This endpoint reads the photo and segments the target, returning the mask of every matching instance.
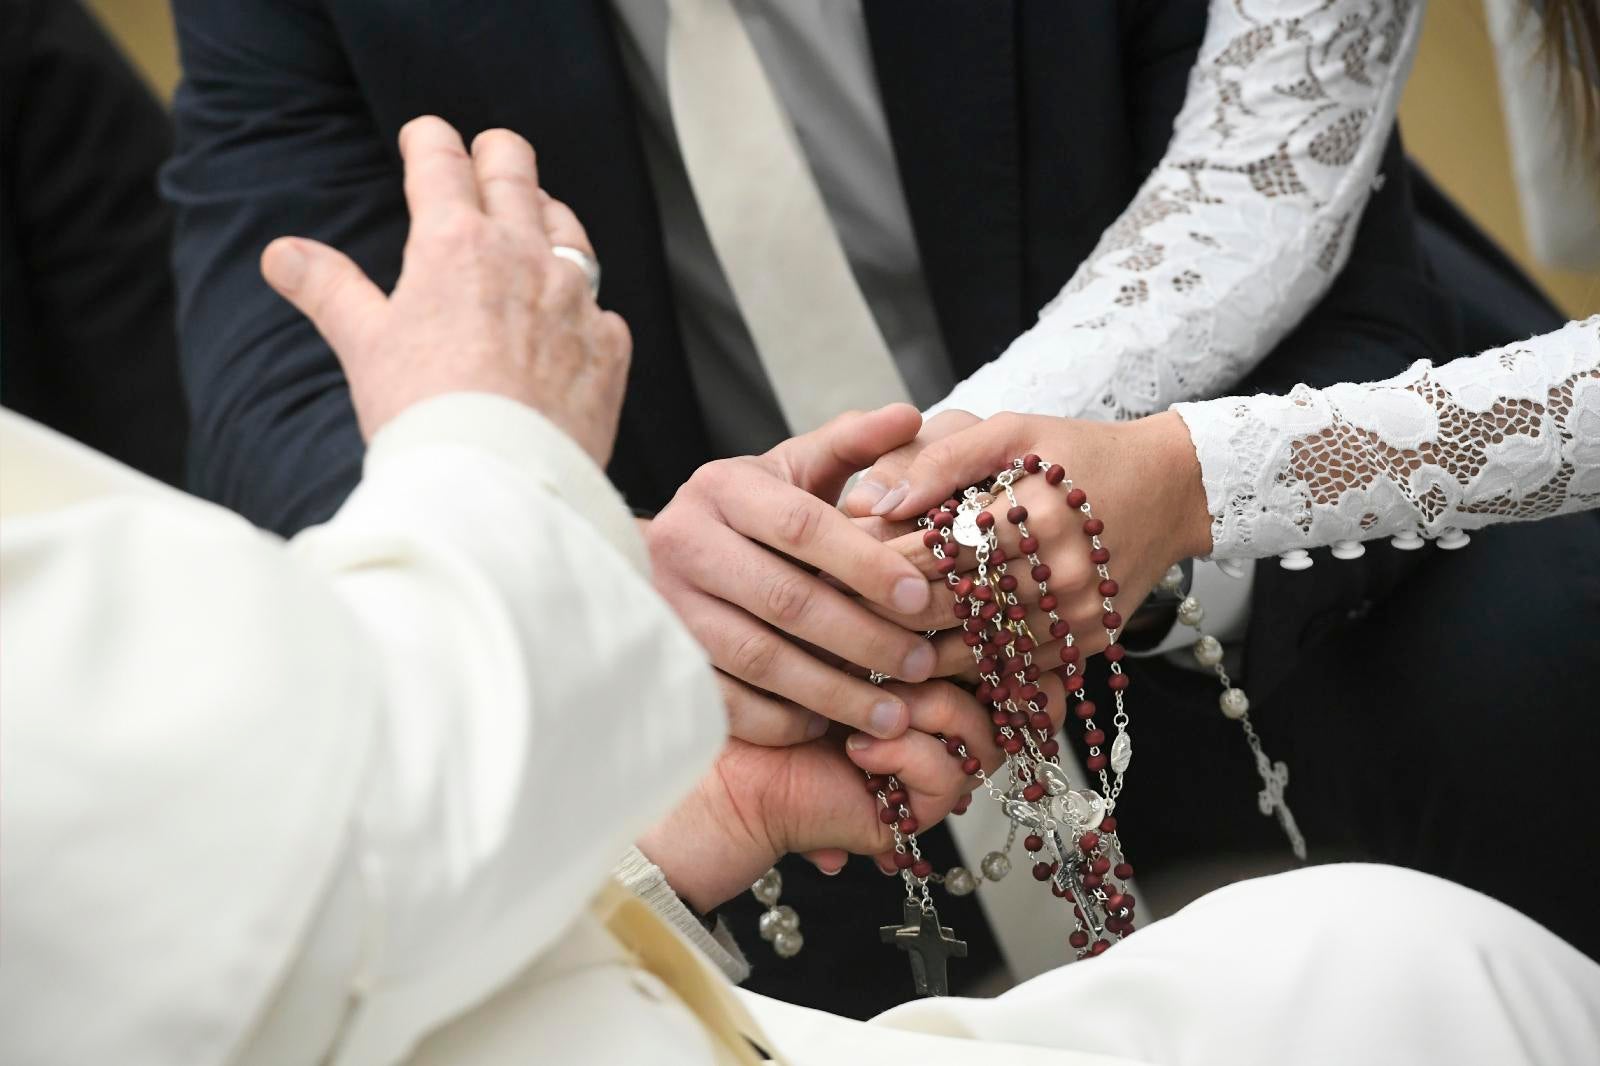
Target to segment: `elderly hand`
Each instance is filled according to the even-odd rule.
[[[593,254],[575,217],[540,191],[533,150],[524,139],[506,130],[488,130],[476,138],[469,156],[457,132],[438,117],[423,117],[406,124],[399,136],[411,223],[402,272],[393,293],[387,297],[346,255],[303,237],[276,239],[262,255],[265,280],[313,321],[342,362],[363,435],[369,438],[404,409],[429,398],[456,391],[492,392],[524,403],[543,413],[604,467],[614,443],[631,348],[630,335],[620,316],[598,309],[582,269],[551,254],[552,239]]]
[[[744,890],[786,852],[803,852],[825,872],[837,872],[849,853],[876,856],[879,868],[892,873],[893,834],[879,816],[882,805],[866,788],[866,772],[897,775],[919,829],[935,824],[978,784],[932,733],[959,738],[988,773],[1002,762],[988,714],[969,693],[948,682],[937,681],[914,685],[886,685],[911,707],[910,731],[888,741],[855,732],[842,744],[833,736],[779,749],[732,740],[712,770],[683,804],[639,842],[639,848],[661,868],[675,891],[702,914]],[[1065,702],[1058,682],[1051,690],[1052,710],[1059,711]]]

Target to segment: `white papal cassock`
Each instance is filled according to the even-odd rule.
[[[708,768],[722,736],[723,717],[703,655],[646,582],[644,553],[625,507],[597,468],[541,416],[503,399],[462,394],[410,410],[373,440],[362,485],[334,520],[285,544],[225,511],[178,494],[8,412],[0,420],[0,1062],[150,1066],[720,1062],[753,1055],[739,1029],[792,1063],[969,1062],[988,1054],[1013,1063],[1585,1062],[1600,1048],[1600,969],[1539,927],[1478,895],[1413,873],[1357,866],[1323,868],[1223,889],[1089,963],[1044,975],[993,1001],[920,1001],[861,1025],[737,993],[657,915],[608,881],[613,860]]]

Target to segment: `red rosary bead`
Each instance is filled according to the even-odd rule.
[[[1059,484],[1064,478],[1065,473],[1064,468],[1059,465],[1054,465],[1047,469],[1044,476],[1047,484],[1054,486]]]
[[[1007,520],[1014,525],[1019,525],[1027,520],[1028,514],[1027,509],[1019,504],[1010,508],[1007,512]]]
[[[1042,583],[1048,580],[1051,575],[1051,570],[1048,565],[1042,563],[1032,566],[1031,575],[1036,582]]]
[[[1049,632],[1052,638],[1058,640],[1064,639],[1070,633],[1070,628],[1068,624],[1065,620],[1057,620],[1052,622],[1049,628]]]
[[[998,547],[990,552],[990,562],[997,566],[1001,565],[1006,561],[1008,557],[1004,551]]]
[[[900,870],[909,869],[915,861],[914,857],[910,853],[896,851],[893,856],[893,863],[896,868]]]
[[[955,595],[964,599],[972,593],[975,583],[971,577],[964,576],[957,581],[953,588]]]
[[[899,817],[898,813],[894,808],[884,807],[879,810],[879,818],[882,823],[886,825],[895,823]]]
[[[1097,518],[1088,518],[1083,524],[1083,530],[1086,535],[1091,536],[1096,536],[1102,533],[1104,529],[1104,522]]]
[[[1084,735],[1084,742],[1091,747],[1097,747],[1105,743],[1106,735],[1102,729],[1093,729],[1088,731]]]
[[[1026,607],[1020,604],[1013,604],[1007,608],[1006,615],[1009,620],[1018,622],[1022,621],[1026,618],[1027,612]]]
[[[1081,720],[1086,721],[1091,720],[1096,712],[1096,707],[1093,702],[1086,700],[1081,700],[1074,709],[1075,716]]]
[[[1037,537],[1030,535],[1021,539],[1019,543],[1019,548],[1022,553],[1026,555],[1031,555],[1038,551],[1039,543]]]
[[[952,514],[947,511],[938,511],[932,516],[931,521],[934,526],[941,529],[950,527],[953,523],[954,519]]]
[[[1113,872],[1117,878],[1125,881],[1133,876],[1133,867],[1128,862],[1121,862],[1114,867]]]
[[[958,564],[956,559],[948,557],[936,561],[936,570],[942,575],[948,575],[954,572]]]
[[[1058,654],[1062,664],[1075,665],[1081,660],[1081,650],[1075,644],[1068,644],[1061,647]]]
[[[1013,737],[1004,740],[1002,747],[1006,754],[1013,755],[1020,753],[1023,749],[1023,744],[1020,739]]]
[[[1100,888],[1104,880],[1098,875],[1091,873],[1083,874],[1082,880],[1085,887],[1092,890]]]
[[[1023,789],[1023,798],[1029,802],[1036,802],[1043,798],[1045,791],[1045,787],[1038,782],[1032,782]]]
[[[1106,680],[1107,687],[1114,691],[1122,691],[1127,689],[1129,682],[1128,675],[1121,673],[1114,673]]]
[[[1040,752],[1046,758],[1053,758],[1059,753],[1059,744],[1055,739],[1051,739],[1044,742],[1040,745]]]
[[[912,834],[916,832],[919,827],[919,822],[913,817],[907,816],[900,819],[897,827],[902,834]]]
[[[1048,593],[1041,596],[1038,605],[1040,610],[1046,612],[1055,610],[1058,604],[1058,598],[1053,594]]]
[[[888,792],[885,797],[886,802],[893,807],[898,807],[905,803],[908,797],[906,790],[902,788],[897,788]]]
[[[1103,565],[1109,562],[1110,558],[1109,550],[1103,547],[1092,549],[1090,555],[1090,559],[1093,564],[1098,565]]]
[[[1081,488],[1075,487],[1068,491],[1066,498],[1066,502],[1068,506],[1074,509],[1081,508],[1087,500],[1086,494]]]
[[[1039,852],[1044,846],[1042,838],[1035,834],[1030,834],[1025,838],[1024,843],[1025,849],[1030,852]]]
[[[958,815],[964,814],[969,808],[972,801],[972,793],[965,793],[957,802],[952,811],[953,814]]]
[[[986,585],[978,585],[972,592],[972,598],[985,603],[992,601],[994,597],[994,593],[992,588]]]
[[[974,521],[978,528],[984,530],[988,530],[992,528],[995,520],[992,513],[985,511],[981,511],[975,517]]]
[[[911,869],[914,876],[921,878],[929,877],[933,872],[933,867],[931,862],[927,860],[919,860],[913,864]]]
[[[874,795],[887,787],[887,780],[884,776],[878,775],[873,775],[866,778],[865,784],[867,792]]]
[[[1115,832],[1117,828],[1117,820],[1115,816],[1107,815],[1102,819],[1100,828],[1106,832]]]
[[[1051,876],[1050,864],[1041,861],[1035,864],[1032,870],[1033,875],[1036,880],[1042,882],[1049,880]]]
[[[1008,574],[1006,574],[999,579],[998,584],[1003,591],[1012,592],[1019,586],[1016,578]]]
[[[1041,711],[1031,713],[1029,717],[1029,723],[1033,729],[1041,733],[1047,733],[1053,728],[1053,724],[1047,714]]]
[[[961,754],[961,749],[964,745],[962,738],[956,735],[950,735],[944,741],[945,747],[948,753],[953,756]]]
[[[1073,674],[1063,679],[1063,685],[1067,692],[1076,692],[1081,690],[1084,686],[1084,681],[1082,676],[1077,674]]]
[[[1040,458],[1037,454],[1029,453],[1023,457],[1023,468],[1030,474],[1038,472],[1042,462]]]
[[[1108,764],[1107,757],[1103,754],[1096,754],[1088,757],[1085,763],[1086,767],[1091,771],[1097,772],[1105,768]]]
[[[1095,856],[1089,867],[1093,873],[1103,876],[1110,870],[1110,861],[1105,855]]]
[[[1115,597],[1119,591],[1119,585],[1115,580],[1109,579],[1105,579],[1099,583],[1098,590],[1101,596],[1108,598]]]
[[[1082,930],[1076,930],[1068,936],[1068,942],[1071,947],[1075,949],[1082,949],[1088,945],[1088,934]]]
[[[1120,629],[1124,620],[1119,612],[1111,611],[1102,615],[1101,621],[1105,629],[1114,631]]]
[[[969,776],[974,776],[978,774],[981,768],[981,764],[980,760],[973,756],[969,756],[963,760],[961,766],[962,772]]]
[[[935,529],[929,529],[924,531],[922,541],[925,547],[931,548],[938,544],[942,543],[943,539],[942,535]]]
[[[1111,643],[1102,653],[1104,658],[1109,662],[1121,662],[1125,655],[1125,649],[1118,643]]]
[[[1037,682],[1041,675],[1041,667],[1037,664],[1029,664],[1023,672],[1025,679],[1031,682]]]
[[[1096,957],[1102,954],[1109,949],[1109,943],[1103,939],[1097,939],[1091,946],[1090,951],[1090,955]]]

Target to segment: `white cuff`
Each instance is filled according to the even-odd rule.
[[[634,519],[621,496],[594,461],[575,442],[539,412],[519,402],[495,394],[462,392],[435,397],[412,406],[386,425],[370,442],[365,462],[372,469],[413,448],[445,444],[480,448],[539,480],[549,491],[573,507],[641,573],[649,573],[648,557]]]
[[[733,983],[739,984],[749,976],[751,968],[724,923],[719,919],[714,930],[707,930],[698,917],[691,912],[667,881],[662,871],[636,848],[630,848],[613,868],[613,878],[649,906],[659,916],[684,936]]]

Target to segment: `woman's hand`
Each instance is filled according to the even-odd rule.
[[[779,749],[731,740],[713,769],[685,802],[639,842],[640,849],[661,868],[674,890],[700,912],[707,911],[746,889],[783,854],[802,851],[827,873],[843,866],[846,852],[876,856],[880,869],[892,870],[893,833],[878,815],[883,806],[865,787],[866,773],[895,774],[907,792],[907,804],[921,828],[937,823],[978,783],[932,734],[959,737],[987,772],[999,766],[1003,756],[993,743],[989,715],[970,693],[948,682],[927,682],[917,685],[887,684],[911,709],[911,731],[890,740],[853,732],[842,745],[837,734]],[[1046,674],[1051,710],[1059,714],[1066,702],[1059,681]]]
[[[1101,540],[1112,556],[1108,565],[1118,587],[1111,599],[1123,618],[1128,619],[1173,562],[1210,551],[1210,517],[1196,457],[1184,422],[1170,412],[1131,422],[1111,423],[1005,413],[928,444],[903,469],[879,475],[870,470],[866,477],[907,481],[904,499],[882,516],[892,522],[912,518],[942,503],[955,490],[989,477],[1029,453],[1065,468],[1067,477],[1086,493],[1094,516],[1105,523]],[[1041,542],[1039,557],[1050,568],[1049,585],[1082,653],[1094,653],[1106,646],[1100,578],[1090,562],[1083,514],[1066,506],[1064,488],[1047,486],[1042,477],[1030,476],[1016,483],[1017,501],[1028,510],[1027,526]],[[1018,531],[1005,517],[1010,505],[1003,495],[990,507],[1001,546],[1014,557],[1018,551]],[[928,576],[935,576],[934,559],[917,534],[895,542]],[[940,670],[946,673],[953,664],[965,666],[959,634],[940,637]],[[1038,583],[1021,580],[1016,594],[1028,605],[1038,604]],[[1035,605],[1027,621],[1041,639],[1048,631],[1049,621]],[[958,572],[970,571],[976,564],[971,550],[963,550]],[[1040,661],[1052,666],[1052,649],[1042,648]]]
[[[552,241],[591,253],[586,235],[569,210],[541,192],[532,147],[506,129],[486,131],[475,139],[470,156],[453,128],[431,115],[408,122],[399,136],[411,224],[402,273],[392,295],[387,296],[344,254],[308,238],[281,238],[265,248],[261,271],[272,286],[312,320],[343,364],[362,433],[368,438],[410,405],[458,390],[498,394],[534,407],[571,436],[603,467],[614,443],[631,349],[630,335],[620,316],[598,309],[581,268],[552,254]]]

